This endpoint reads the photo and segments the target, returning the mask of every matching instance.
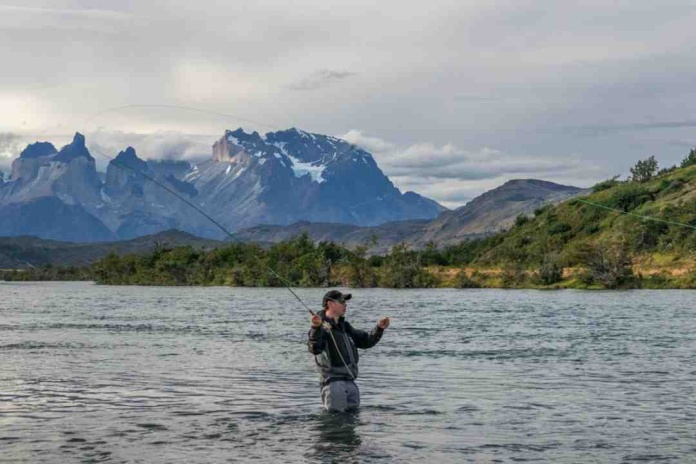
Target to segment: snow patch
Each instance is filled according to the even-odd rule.
[[[318,163],[304,162],[297,158],[289,154],[285,148],[286,142],[279,142],[272,145],[276,146],[292,163],[291,169],[292,168],[296,178],[301,178],[307,175],[310,175],[312,181],[319,183],[326,182],[322,175],[327,166]]]

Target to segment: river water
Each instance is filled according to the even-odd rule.
[[[361,352],[360,386],[363,405],[357,413],[333,414],[321,412],[317,376],[305,344],[310,319],[287,289],[110,287],[84,283],[0,283],[0,462],[338,462],[424,462],[440,463],[551,462],[555,463],[696,462],[696,312],[693,291],[625,291],[621,292],[481,290],[355,290],[346,316],[356,327],[369,330],[383,315],[392,317],[392,324],[377,347]],[[317,307],[324,289],[298,289],[299,297]]]

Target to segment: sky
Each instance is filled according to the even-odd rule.
[[[158,0],[120,1],[0,1],[0,170],[9,171],[11,162],[30,141],[45,140],[63,146],[78,131],[86,135],[89,148],[112,156],[132,144],[143,158],[201,159],[210,156],[212,143],[227,129],[265,132],[296,127],[305,131],[342,137],[370,151],[383,171],[402,191],[413,190],[453,209],[510,179],[535,178],[584,187],[615,175],[625,176],[635,162],[653,155],[664,168],[678,163],[696,143],[696,48],[693,44],[696,1],[607,1],[560,2],[541,0],[500,1],[432,0],[427,2],[306,0],[286,2],[262,0],[249,2]]]

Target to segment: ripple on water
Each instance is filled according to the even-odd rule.
[[[4,301],[0,371],[0,439],[7,462],[224,462],[234,459],[240,462],[503,462],[526,461],[565,463],[624,462],[688,462],[696,451],[693,442],[695,360],[693,354],[696,314],[690,292],[572,292],[407,290],[357,289],[348,316],[355,327],[368,330],[382,314],[392,316],[393,325],[376,348],[361,352],[361,410],[348,414],[322,414],[313,360],[306,350],[307,317],[290,311],[285,289],[175,288],[130,288],[48,283],[40,285],[2,284],[0,301]],[[301,289],[302,299],[319,302],[323,289]]]

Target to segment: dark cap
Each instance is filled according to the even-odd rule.
[[[342,293],[337,290],[329,290],[323,297],[322,301],[322,305],[325,309],[329,300],[337,301],[342,303],[352,298],[352,294],[348,293]]]

